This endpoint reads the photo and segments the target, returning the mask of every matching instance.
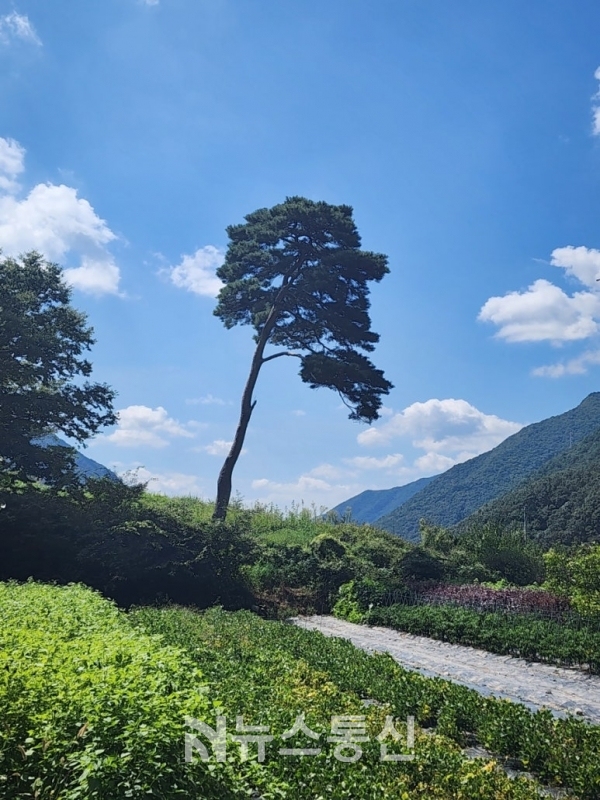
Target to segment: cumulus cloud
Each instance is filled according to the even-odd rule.
[[[152,408],[142,405],[132,405],[118,412],[118,424],[116,430],[110,434],[99,438],[122,447],[129,447],[146,446],[156,448],[166,447],[170,442],[171,438],[178,437],[193,438],[195,434],[187,428],[168,415],[167,411],[162,407]]]
[[[211,244],[199,249],[192,255],[184,255],[180,264],[161,271],[168,274],[173,284],[178,287],[202,296],[216,297],[223,284],[216,276],[215,272],[222,264],[224,260],[224,252]]]
[[[600,251],[596,249],[580,246],[576,247],[572,246],[565,246],[567,247],[557,248],[552,252],[551,261],[552,265],[565,269],[566,273],[576,279],[587,287],[597,289],[597,282],[600,277]]]
[[[330,508],[367,489],[383,489],[408,483],[421,477],[440,473],[455,465],[489,450],[522,428],[521,424],[484,413],[466,401],[459,399],[432,399],[422,403],[414,403],[400,412],[390,409],[383,422],[360,433],[357,438],[360,445],[366,447],[389,447],[393,442],[395,451],[381,456],[357,456],[343,459],[341,467],[328,463],[320,464],[291,481],[270,480],[264,477],[252,483],[252,487],[258,494],[257,500],[283,505],[301,501]]]
[[[579,375],[587,373],[589,365],[596,365],[600,364],[600,350],[590,350],[574,358],[567,361],[538,367],[532,370],[532,375],[539,377],[544,377],[557,378],[569,375]]]
[[[117,294],[120,280],[120,270],[112,258],[108,255],[103,259],[83,257],[80,267],[64,270],[65,279],[72,287],[91,294]]]
[[[23,252],[37,250],[50,260],[61,261],[70,254],[80,257],[80,266],[65,270],[65,279],[79,290],[95,294],[118,293],[120,271],[106,246],[117,238],[104,220],[99,217],[86,199],[79,197],[76,190],[65,185],[37,184],[24,197],[20,197],[20,188],[16,179],[23,172],[25,151],[15,140],[0,138],[0,247],[5,255],[16,256]]]
[[[190,474],[175,472],[160,472],[152,471],[144,467],[136,467],[135,469],[119,472],[119,476],[127,482],[133,483],[148,482],[148,488],[151,492],[173,496],[189,496],[202,497],[204,493],[203,485],[198,477]]]
[[[26,42],[40,46],[42,43],[28,17],[14,11],[6,15],[0,16],[0,44],[6,45],[16,40]]]
[[[424,451],[430,462],[422,455],[414,465],[422,472],[429,470],[436,472],[460,462],[489,450],[520,429],[523,425],[484,413],[463,399],[431,399],[425,402],[416,402],[400,412],[394,414],[383,424],[371,427],[358,435],[357,440],[361,446],[385,446],[398,439],[406,439],[416,448]],[[401,455],[397,453],[386,457],[392,467],[391,460]],[[434,458],[432,454],[445,456],[446,460]],[[353,463],[358,464],[354,458]]]
[[[532,342],[549,341],[553,344],[584,339],[590,337],[598,331],[598,325],[594,317],[600,315],[600,296],[594,292],[578,292],[572,295],[566,294],[563,290],[546,280],[538,279],[525,292],[511,292],[501,297],[490,297],[482,308],[478,317],[481,321],[493,323],[499,327],[496,336],[510,342]],[[575,274],[573,266],[570,271]]]

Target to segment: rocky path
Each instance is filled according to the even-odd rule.
[[[295,624],[331,636],[346,638],[362,649],[389,653],[401,665],[425,675],[441,677],[472,688],[482,694],[505,698],[521,703],[533,709],[548,708],[558,715],[575,714],[600,725],[600,676],[591,676],[579,671],[524,661],[518,658],[495,655],[474,648],[442,642],[389,629],[355,624],[329,616],[313,616],[294,619]]]

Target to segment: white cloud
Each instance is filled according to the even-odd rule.
[[[484,413],[463,399],[431,399],[425,402],[416,402],[392,416],[381,425],[371,427],[358,435],[357,442],[364,446],[381,446],[402,438],[408,439],[414,447],[423,450],[428,454],[432,453],[446,455],[454,464],[491,449],[510,435],[518,431],[523,425]],[[391,460],[400,454],[385,457]],[[421,458],[420,465],[426,463]]]
[[[123,447],[147,446],[156,448],[165,447],[170,443],[170,438],[175,437],[193,438],[195,434],[168,415],[167,411],[161,406],[154,409],[143,405],[132,405],[118,412],[118,424],[116,430],[110,434],[99,438]]]
[[[155,6],[159,5],[159,0],[140,0],[140,4],[147,6]]]
[[[233,443],[232,441],[220,440],[214,440],[213,442],[205,446],[198,448],[198,449],[208,453],[209,455],[220,456],[226,456],[228,453]]]
[[[572,246],[565,246],[567,247],[557,248],[552,252],[551,265],[564,268],[569,275],[575,278],[587,287],[596,289],[599,286],[597,282],[600,277],[600,251],[596,249],[580,246],[576,247]]]
[[[478,319],[496,324],[499,328],[496,336],[511,342],[525,342],[548,341],[554,344],[588,338],[598,331],[598,325],[594,317],[600,314],[600,295],[590,292],[579,292],[569,296],[558,287],[543,279],[539,279],[524,292],[511,292],[501,297],[490,297],[480,311]]]
[[[261,502],[283,505],[301,501],[330,508],[367,489],[383,489],[408,483],[422,477],[440,473],[455,465],[489,450],[522,428],[521,424],[502,419],[495,415],[485,414],[464,400],[450,399],[432,399],[422,403],[415,403],[398,413],[390,409],[383,422],[360,433],[357,438],[361,446],[388,446],[392,441],[400,451],[403,439],[409,451],[414,448],[417,452],[409,457],[407,452],[394,452],[381,456],[357,456],[343,459],[344,466],[339,467],[329,463],[320,464],[292,481],[279,481],[263,478],[253,481],[252,487],[258,494],[257,499]]]
[[[416,476],[426,476],[435,475],[446,471],[456,464],[467,460],[477,454],[463,454],[453,458],[436,452],[429,452],[424,455],[416,459],[412,468]]]
[[[592,107],[592,114],[593,120],[592,129],[593,135],[600,135],[600,87],[598,91],[594,96]],[[598,67],[594,74],[596,80],[600,81],[600,67]]]
[[[93,259],[83,256],[81,266],[75,268],[64,270],[64,275],[67,282],[76,289],[92,294],[117,294],[120,280],[120,270],[112,258],[107,254],[105,259]]]
[[[5,255],[15,256],[31,250],[37,250],[50,260],[62,261],[69,253],[80,257],[80,266],[65,270],[65,279],[81,291],[98,294],[118,293],[120,272],[106,246],[117,238],[105,221],[98,216],[89,202],[79,197],[75,189],[65,185],[37,184],[23,199],[18,197],[18,185],[15,179],[23,171],[24,149],[14,140],[0,138],[0,248]]]
[[[28,17],[14,11],[10,13],[0,17],[0,44],[7,44],[16,39],[34,44],[40,46],[42,43]]]
[[[15,179],[24,171],[24,162],[25,150],[19,143],[12,139],[7,139],[0,137],[0,192],[12,193],[19,190],[19,185]]]
[[[404,458],[403,454],[395,453],[380,458],[364,456],[359,456],[343,460],[348,464],[362,470],[369,470],[390,469],[398,466],[403,462]]]
[[[215,275],[216,269],[221,266],[224,260],[224,252],[211,244],[199,249],[192,255],[184,255],[180,264],[160,272],[167,272],[174,285],[203,296],[216,297],[223,284]]]
[[[329,463],[323,463],[309,471],[312,478],[321,478],[327,480],[336,480],[341,478],[345,474],[342,470]]]
[[[185,496],[189,495],[197,497],[205,495],[201,481],[197,476],[178,472],[170,472],[162,473],[149,470],[144,467],[138,467],[133,470],[129,470],[125,472],[119,472],[120,477],[135,483],[148,482],[148,491],[171,496]]]
[[[587,351],[579,356],[568,361],[543,366],[533,369],[531,374],[537,377],[544,377],[557,378],[569,375],[578,375],[588,373],[588,365],[595,365],[600,364],[600,350],[594,351]]]
[[[226,456],[229,452],[233,442],[220,439],[217,439],[207,445],[201,446],[193,449],[197,452],[204,452],[214,456]],[[244,455],[248,452],[246,448],[242,448],[240,455]]]
[[[293,416],[300,417],[306,416],[306,412],[305,411],[300,409],[296,409],[291,412]]]
[[[335,484],[314,474],[321,469],[318,467],[300,476],[297,480],[289,482],[278,482],[264,478],[252,481],[252,488],[258,493],[257,500],[266,504],[273,503],[280,506],[304,503],[309,505],[313,504],[320,510],[330,508],[362,490],[360,486],[349,484]]]
[[[222,406],[226,405],[226,402],[220,398],[216,397],[209,393],[210,394],[196,398],[191,398],[186,400],[186,403],[192,405],[200,404],[205,405],[217,405]]]

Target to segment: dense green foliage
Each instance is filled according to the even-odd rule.
[[[378,417],[382,394],[387,394],[392,386],[360,351],[372,352],[379,336],[370,329],[368,283],[381,280],[389,271],[386,256],[360,249],[361,241],[349,206],[316,202],[300,197],[289,197],[283,203],[248,214],[244,223],[228,227],[229,244],[224,263],[216,273],[224,283],[214,312],[229,329],[237,324],[251,324],[255,330],[258,344],[266,333],[266,343],[291,350],[301,359],[300,376],[314,388],[326,386],[339,392],[349,406],[351,419],[372,421]]]
[[[503,580],[511,584],[522,586],[542,582],[544,575],[543,549],[535,542],[523,536],[522,530],[508,531],[497,525],[489,524],[472,526],[463,534],[433,526],[421,524],[422,546],[414,552],[422,551],[438,559],[442,570],[442,575],[429,577],[443,578],[454,583],[484,582],[495,582]]]
[[[332,508],[329,513],[334,513],[343,518],[349,518],[356,523],[373,523],[381,517],[395,510],[434,479],[427,476],[402,486],[379,490],[366,490]]]
[[[573,548],[569,550],[558,550],[552,549],[543,556],[546,566],[546,584],[547,588],[568,598],[572,606],[585,616],[600,618],[600,544],[588,544]]]
[[[348,524],[333,525],[319,522],[315,530],[320,531],[304,544],[271,543],[272,533],[258,550],[256,560],[246,572],[256,594],[276,605],[280,613],[297,610],[327,612],[336,600],[339,586],[353,579],[370,588],[378,596],[403,586],[402,564],[407,555],[408,549],[405,543],[386,533],[365,527]]]
[[[37,486],[23,487],[21,491],[0,494],[0,555],[0,579],[56,581],[62,583],[78,580],[98,589],[124,606],[169,601],[204,607],[218,602],[229,608],[260,606],[269,614],[298,610],[330,610],[340,586],[353,578],[368,579],[377,585],[379,593],[403,586],[402,562],[407,556],[408,544],[381,530],[356,525],[331,523],[304,508],[285,513],[260,507],[246,510],[234,503],[227,523],[211,522],[213,505],[191,498],[169,498],[146,493],[143,486],[129,487],[119,482],[90,480],[86,485],[61,495]]]
[[[132,487],[109,480],[92,481],[66,494],[58,494],[34,485],[0,496],[4,507],[0,512],[0,579],[34,579],[64,583],[80,581],[100,590],[123,606],[168,600],[204,607],[217,602],[229,607],[248,606],[252,601],[241,568],[253,560],[254,542],[246,533],[248,527],[243,516],[234,517],[226,524],[214,524],[204,514],[205,506],[190,499],[170,500],[146,494],[142,486]]]
[[[513,756],[543,779],[571,787],[578,797],[595,800],[600,790],[600,774],[597,768],[600,751],[600,729],[575,719],[555,720],[548,711],[533,713],[517,703],[483,697],[469,689],[438,679],[429,679],[401,668],[389,655],[364,653],[345,640],[333,639],[285,624],[264,621],[246,612],[229,614],[213,609],[201,615],[182,609],[141,609],[132,616],[145,630],[163,634],[169,643],[186,648],[217,690],[228,716],[244,713],[248,722],[270,724],[277,731],[288,727],[295,716],[304,710],[310,729],[325,733],[331,714],[350,713],[366,715],[369,731],[375,732],[387,713],[402,721],[413,714],[419,726],[436,729],[434,736],[417,731],[415,761],[391,765],[389,771],[378,760],[378,751],[365,744],[363,758],[355,765],[345,764],[342,771],[334,760],[305,759],[301,761],[266,760],[266,767],[293,787],[292,797],[312,799],[326,796],[355,798],[398,797],[412,800],[449,797],[457,800],[535,796],[535,789],[522,781],[508,782],[482,761],[466,762],[448,740],[460,745],[476,740],[498,756]],[[276,740],[271,746],[274,750],[281,745]]]
[[[59,431],[81,444],[101,427],[116,422],[112,406],[114,392],[104,384],[88,382],[93,367],[84,354],[94,344],[93,331],[86,324],[86,317],[70,305],[71,294],[57,265],[44,262],[42,257],[33,251],[19,259],[0,258],[0,486],[10,486],[17,482],[43,479],[47,484],[64,486],[73,480],[73,452],[70,448],[43,445],[39,439]]]
[[[582,666],[596,674],[600,674],[600,630],[598,626],[590,627],[579,624],[540,618],[534,615],[514,614],[498,612],[481,612],[449,605],[438,606],[398,604],[386,607],[375,607],[370,611],[362,611],[362,620],[357,619],[355,614],[350,621],[361,621],[367,619],[370,624],[380,625],[440,640],[479,648],[495,653],[566,666]],[[340,616],[344,616],[344,605],[338,604],[335,612]]]
[[[592,393],[577,407],[565,413],[525,427],[492,450],[454,467],[437,477],[395,511],[377,520],[376,524],[411,541],[417,541],[419,521],[425,519],[434,524],[445,526],[455,525],[485,504],[515,488],[556,456],[598,429],[600,416],[600,393]],[[523,507],[520,508],[520,518],[522,523]]]
[[[513,490],[482,507],[460,524],[460,530],[466,530],[470,525],[495,524],[508,529],[522,528],[525,523],[528,535],[546,544],[560,543],[567,544],[598,540],[600,536],[600,430],[596,430],[572,447],[552,459],[530,478]]]
[[[7,800],[34,798],[41,800],[118,800],[129,797],[184,798],[198,797],[219,799],[247,796],[251,788],[240,765],[231,761],[210,772],[206,764],[185,765],[182,758],[183,716],[200,718],[213,713],[203,674],[185,653],[131,627],[125,617],[111,604],[82,586],[55,587],[32,584],[0,584],[0,794]]]

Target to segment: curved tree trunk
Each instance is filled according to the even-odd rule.
[[[259,337],[256,349],[253,357],[250,371],[242,397],[239,421],[231,448],[220,471],[217,483],[217,495],[212,520],[217,521],[224,521],[226,517],[231,495],[232,485],[232,474],[242,449],[249,422],[256,403],[252,397],[260,369],[263,363],[273,357],[264,359],[263,354],[271,332],[276,322],[281,301],[290,285],[287,277],[278,293]]]
[[[232,490],[232,474],[242,449],[248,426],[256,401],[252,401],[252,397],[262,362],[262,355],[267,341],[261,342],[262,334],[253,358],[250,372],[242,396],[240,416],[234,439],[231,447],[219,474],[217,485],[217,494],[212,521],[225,520]]]

